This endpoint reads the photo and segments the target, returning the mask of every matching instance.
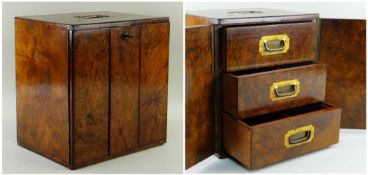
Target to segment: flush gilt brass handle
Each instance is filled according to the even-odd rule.
[[[292,80],[288,80],[274,83],[273,84],[270,89],[270,98],[272,101],[276,101],[288,98],[296,97],[299,94],[300,90],[300,83],[297,78]]]
[[[75,18],[89,19],[102,18],[110,17],[107,15],[86,15],[82,16],[75,16]]]
[[[259,44],[259,51],[264,57],[264,55],[279,54],[285,53],[288,51],[289,47],[289,42],[290,44],[289,37],[286,35],[272,35],[270,36],[263,36],[260,41]]]
[[[288,149],[289,148],[311,142],[314,136],[314,132],[315,133],[313,125],[309,125],[307,126],[301,127],[294,130],[289,130],[285,136],[285,145]]]

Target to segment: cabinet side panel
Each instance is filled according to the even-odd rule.
[[[185,123],[186,121],[185,130],[185,146],[186,168],[190,168],[190,167],[215,153],[215,143],[214,112],[213,108],[214,104],[213,89],[213,67],[212,40],[212,31],[211,26],[206,26],[202,27],[186,28],[186,42],[185,75],[186,79],[185,83],[186,87],[185,98]]]
[[[111,65],[110,80],[111,84],[110,101],[110,147],[111,154],[116,154],[126,152],[138,147],[138,132],[139,88],[139,31],[137,26],[133,26],[131,27],[120,27],[111,29]]]
[[[342,108],[341,125],[342,128],[366,128],[366,20],[327,19],[321,19],[320,52],[320,61],[327,64],[326,94],[326,101]]]
[[[169,23],[159,23],[155,24],[148,24],[142,25],[141,32],[141,43],[140,52],[141,56],[140,71],[140,120],[139,141],[139,145],[142,146],[157,142],[166,142],[167,118],[167,104],[168,82],[168,71],[169,27]]]
[[[17,120],[17,138],[18,144],[57,162],[66,166],[69,164],[69,145],[68,102],[68,30],[62,26],[20,19],[16,19],[15,23],[16,41],[16,98]]]
[[[91,160],[103,157],[108,154],[108,104],[109,78],[110,30],[108,29],[98,29],[94,30],[88,30],[76,31],[74,35],[74,60],[73,99],[73,111],[74,153],[74,161],[75,165],[84,164]]]

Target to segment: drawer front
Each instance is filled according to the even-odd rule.
[[[254,169],[258,168],[307,153],[313,151],[338,143],[339,137],[340,120],[341,114],[341,109],[332,106],[320,109],[311,112],[303,113],[303,107],[298,109],[294,109],[298,114],[294,116],[292,113],[274,114],[274,116],[267,116],[268,118],[281,117],[277,115],[291,115],[291,117],[282,118],[271,121],[267,121],[264,116],[250,122],[238,120],[224,113],[224,146],[226,151],[236,159],[249,168]],[[264,119],[266,120],[264,123],[260,122]]]
[[[262,67],[281,64],[312,60],[316,60],[317,46],[317,29],[316,20],[310,22],[283,24],[270,25],[254,26],[234,27],[225,28],[224,31],[223,63],[224,72],[230,72],[258,67]]]
[[[252,151],[251,155],[252,159],[252,167],[257,168],[286,159],[294,157],[338,143],[339,137],[340,120],[341,112],[340,108],[329,111],[322,111],[311,114],[297,116],[293,118],[289,118],[271,123],[262,125],[253,128],[252,146]],[[299,135],[306,132],[311,132],[309,137]],[[297,142],[292,144],[286,142]],[[300,141],[298,144],[298,137]],[[306,137],[305,141],[302,140]]]
[[[231,114],[235,117],[240,119],[285,109],[308,104],[320,101],[324,101],[326,76],[326,67],[322,64],[312,64],[308,65],[294,67],[248,74],[242,75],[238,75],[227,73],[223,75],[223,110]]]

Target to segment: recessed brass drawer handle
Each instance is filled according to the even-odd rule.
[[[294,97],[298,95],[300,91],[300,82],[296,79],[292,79],[294,80],[290,80],[273,83],[273,84],[270,89],[270,99],[273,101],[281,100],[284,99]]]
[[[290,44],[289,37],[286,35],[274,35],[270,36],[263,36],[260,41],[259,44],[259,53],[260,51],[261,55],[265,55],[278,54],[285,53],[288,51],[289,47],[289,42]]]
[[[285,146],[288,148],[300,145],[311,142],[314,137],[314,128],[312,125],[308,125],[297,129],[288,131],[286,135],[285,136]]]
[[[285,45],[286,39],[284,38],[280,40],[276,39],[278,40],[274,40],[268,41],[270,40],[264,40],[264,46],[266,51],[279,51],[284,49],[285,47]]]

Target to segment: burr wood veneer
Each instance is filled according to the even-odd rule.
[[[90,13],[66,14],[23,17],[16,17],[15,22],[16,44],[16,77],[17,99],[17,136],[18,144],[69,168],[74,169],[101,161],[162,144],[166,142],[168,61],[169,27],[169,19],[164,17],[152,17],[110,12],[94,12]]]
[[[308,14],[286,11],[263,9],[239,9],[235,10],[208,10],[187,12],[186,19],[186,79],[191,85],[186,87],[186,110],[192,113],[186,113],[186,169],[213,153],[220,158],[230,156],[248,168],[258,168],[329,146],[338,142],[340,123],[342,127],[365,128],[365,118],[365,79],[365,20],[320,19],[318,14]],[[192,74],[205,70],[204,74]],[[197,66],[195,62],[207,66]],[[199,92],[205,92],[203,97]],[[214,144],[211,143],[214,136]],[[206,138],[200,142],[201,138]]]

